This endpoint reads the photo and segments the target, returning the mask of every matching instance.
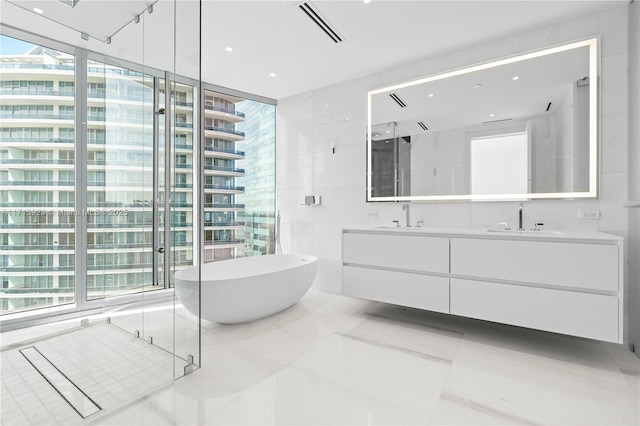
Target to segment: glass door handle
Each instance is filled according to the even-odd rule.
[[[164,253],[165,250],[164,247],[159,247],[157,250],[157,252],[161,254]]]

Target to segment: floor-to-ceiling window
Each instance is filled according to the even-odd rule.
[[[194,171],[194,136],[196,83],[186,78],[166,84],[163,72],[151,70],[144,72],[137,66],[126,67],[91,58],[103,56],[90,54],[78,72],[74,55],[2,35],[1,55],[0,107],[0,268],[3,315],[66,304],[79,309],[95,306],[87,303],[105,298],[172,287],[173,271],[193,265],[197,249],[194,245],[194,182],[198,175]],[[86,109],[86,125],[79,126],[77,103]],[[157,111],[170,110],[170,130],[166,132],[166,117]],[[171,105],[166,105],[165,88],[171,87]],[[170,224],[165,227],[165,213],[168,209]],[[166,273],[164,264],[169,264],[170,273]],[[172,247],[165,256],[164,246]]]
[[[13,313],[75,303],[75,242],[74,227],[76,162],[74,157],[75,147],[75,56],[70,53],[49,49],[1,35],[0,125],[0,226],[2,234],[0,241],[0,263],[2,286],[2,314]]]
[[[204,243],[204,262],[247,256],[275,253],[275,105],[269,104],[207,89],[204,101]]]
[[[161,71],[105,62],[101,56],[88,54],[81,67],[84,76],[78,79],[74,54],[31,44],[3,35],[0,126],[0,228],[0,267],[2,271],[2,314],[75,303],[81,309],[86,303],[113,296],[172,287],[172,274],[165,273],[163,247],[170,238],[172,270],[193,266],[199,243],[203,245],[203,262],[275,252],[275,105],[208,90],[203,101],[204,120],[198,124],[196,84],[178,76],[168,87]],[[200,175],[197,165],[203,168],[203,242],[194,239],[197,218],[193,187]],[[195,159],[194,126],[203,125],[203,159]],[[171,130],[166,133],[164,116],[157,111],[165,107],[167,87],[171,94]],[[86,127],[78,126],[78,98],[86,112]],[[165,224],[165,209],[170,209],[168,228]],[[76,251],[79,237],[82,250]]]

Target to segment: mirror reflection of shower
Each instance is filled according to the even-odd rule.
[[[410,195],[411,187],[411,139],[409,135],[403,136],[398,133],[398,122],[392,121],[371,126],[372,132],[371,138],[372,144],[371,154],[372,158],[372,195],[379,197]]]

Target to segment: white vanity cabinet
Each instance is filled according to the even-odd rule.
[[[623,297],[622,238],[601,233],[568,235],[542,234],[495,234],[480,230],[388,229],[344,229],[343,234],[343,294],[351,296],[565,334],[620,343],[623,337]]]
[[[447,313],[449,312],[449,238],[438,236],[425,236],[414,234],[391,234],[347,232],[343,233],[343,293],[350,296]]]

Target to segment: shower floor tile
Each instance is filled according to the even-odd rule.
[[[100,412],[84,419],[28,361],[20,352],[21,345],[1,351],[1,412],[0,419],[2,425],[49,425],[53,424],[82,425],[134,398],[171,382],[176,375],[174,371],[182,372],[187,363],[109,323],[103,323],[82,327],[72,331],[26,344],[23,347],[34,347],[77,387],[101,408]]]

